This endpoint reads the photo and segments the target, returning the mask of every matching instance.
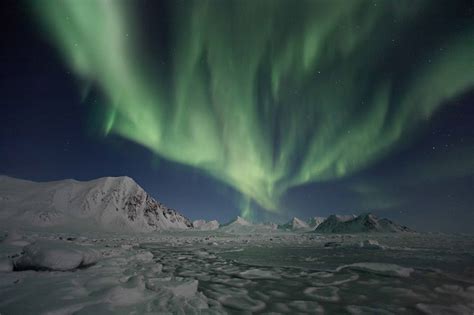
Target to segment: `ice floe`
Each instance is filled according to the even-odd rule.
[[[402,277],[409,277],[412,272],[414,272],[413,268],[399,266],[399,265],[387,263],[361,262],[363,263],[357,263],[345,265],[338,267],[337,271],[344,269],[348,269],[364,271],[370,272],[378,274]]]
[[[94,250],[81,245],[77,245],[60,241],[39,241],[35,243],[28,245],[23,248],[24,254],[13,262],[16,270],[21,270],[32,269],[36,270],[40,269],[55,270],[62,271],[75,269],[81,267],[88,266],[97,262],[100,257],[100,253]]]

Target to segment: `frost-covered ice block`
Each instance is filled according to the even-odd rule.
[[[93,264],[97,262],[101,256],[99,252],[93,249],[68,242],[54,241],[39,241],[35,243],[24,247],[24,254],[14,261],[15,269],[20,270],[34,269],[35,270],[51,270],[66,271]]]
[[[195,295],[197,291],[198,285],[198,280],[192,278],[174,277],[163,277],[161,278],[151,278],[146,281],[146,288],[150,290],[157,291],[164,290],[169,291],[175,295],[184,297],[189,298]]]

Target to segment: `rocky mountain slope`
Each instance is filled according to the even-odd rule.
[[[320,224],[326,220],[326,218],[324,217],[311,217],[307,222],[308,226],[313,229],[316,229]]]
[[[310,229],[309,225],[307,223],[300,219],[296,217],[293,217],[290,221],[285,224],[279,226],[280,229],[287,230],[305,230]]]
[[[316,228],[315,232],[322,233],[349,233],[372,232],[414,232],[406,226],[399,225],[388,219],[380,219],[371,213],[367,213],[356,216],[342,216],[332,215],[330,216]]]
[[[83,228],[103,230],[147,232],[156,230],[187,229],[192,227],[192,223],[185,217],[176,211],[167,207],[156,200],[147,193],[132,179],[128,177],[106,177],[84,182],[73,180],[65,180],[50,182],[36,182],[17,179],[6,176],[0,176],[0,224],[5,226],[38,227],[64,227],[72,229]]]

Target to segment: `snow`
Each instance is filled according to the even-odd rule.
[[[308,224],[302,220],[296,217],[293,217],[290,221],[285,224],[280,226],[279,228],[286,230],[307,230],[310,228]]]
[[[324,217],[320,217],[316,216],[309,219],[307,223],[310,228],[315,229],[323,222],[327,219]]]
[[[13,271],[13,264],[11,260],[12,259],[6,258],[0,258],[0,272],[8,272]]]
[[[370,239],[368,240],[362,240],[364,241],[360,242],[360,246],[361,248],[370,249],[386,249],[386,246],[381,245],[378,241]]]
[[[239,216],[238,216],[233,220],[232,220],[226,224],[222,225],[219,229],[221,231],[232,234],[242,234],[263,233],[269,233],[274,232],[277,228],[277,226],[273,224],[254,224],[250,222]]]
[[[23,236],[19,233],[16,231],[14,230],[7,233],[7,237],[3,240],[3,243],[6,244],[13,246],[17,246],[21,247],[25,246],[29,244],[29,242],[23,239]]]
[[[203,220],[197,220],[193,221],[193,228],[198,230],[207,231],[214,230],[218,229],[220,225],[218,221],[216,220],[207,221]]]
[[[178,277],[163,277],[159,278],[152,278],[147,280],[146,284],[146,288],[155,291],[166,290],[177,296],[187,297],[188,298],[194,296],[197,292],[198,284],[198,280],[188,278]]]
[[[276,224],[256,224],[239,217],[220,227],[217,221],[196,220],[192,223],[180,214],[153,199],[129,177],[106,178],[85,182],[70,180],[45,183],[37,183],[0,176],[0,224],[7,233],[0,232],[0,314],[223,314],[234,313],[379,314],[424,313],[433,314],[470,314],[474,312],[474,237],[454,235],[403,233],[409,230],[390,221],[367,214],[360,216],[331,216],[326,220],[316,217],[305,222],[297,218],[292,219],[285,229],[278,229]]]
[[[239,273],[239,276],[246,279],[279,279],[280,277],[279,275],[272,272],[273,271],[259,269],[257,268],[253,268]]]
[[[409,277],[412,272],[414,272],[414,269],[400,266],[395,264],[385,263],[380,263],[365,262],[361,263],[356,263],[342,266],[337,269],[338,271],[347,268],[355,270],[359,270],[371,272],[378,274],[385,275],[404,277]]]
[[[15,269],[21,270],[25,270],[29,269],[38,270],[44,269],[61,271],[70,270],[90,265],[96,263],[100,257],[100,253],[87,247],[73,244],[69,242],[59,241],[39,241],[32,244],[28,245],[23,248],[24,254],[14,261]]]
[[[315,232],[322,233],[351,233],[374,232],[412,232],[411,230],[404,226],[399,225],[387,219],[380,219],[372,214],[368,213],[357,216],[345,216],[331,215],[315,229]]]
[[[0,272],[0,314],[51,314],[88,313],[150,314],[163,313],[180,314],[279,313],[391,314],[424,312],[429,313],[468,313],[474,311],[474,279],[469,270],[473,263],[474,239],[443,235],[405,234],[366,234],[336,235],[278,231],[248,234],[230,234],[219,230],[212,231],[173,231],[150,234],[102,233],[77,234],[66,232],[43,232],[17,231],[15,237],[28,243],[22,255],[20,247],[0,242],[0,257],[18,261],[31,256],[54,257],[36,265],[35,270]],[[77,250],[81,253],[100,253],[94,264],[78,268],[86,259],[78,259]],[[386,250],[366,250],[361,244],[384,244]],[[330,241],[342,244],[332,249],[323,246]],[[60,269],[75,268],[71,270],[55,271],[59,263]]]
[[[236,218],[225,225],[226,226],[252,226],[252,223],[251,223],[243,218],[239,216],[236,217]]]
[[[98,230],[148,232],[159,230],[180,229],[187,229],[192,227],[192,223],[178,212],[163,205],[149,195],[132,179],[128,177],[106,177],[84,182],[72,180],[66,180],[50,182],[35,182],[0,176],[0,225],[7,229],[9,226],[36,227],[51,228],[58,227],[81,231],[88,230]]]
[[[318,301],[337,302],[341,299],[338,293],[339,289],[338,287],[328,286],[324,287],[309,287],[304,290],[304,294]]]

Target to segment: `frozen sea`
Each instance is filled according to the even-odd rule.
[[[136,235],[95,233],[82,234],[31,232],[20,231],[0,244],[0,314],[244,314],[248,313],[273,314],[474,314],[474,237],[466,235],[426,234],[373,234],[333,235],[281,232],[231,235],[219,231],[201,232],[171,232]],[[25,251],[31,255],[28,261],[35,269],[18,271],[11,270],[9,263],[13,260],[17,261],[28,244],[40,244]],[[83,257],[92,257],[86,265]]]

